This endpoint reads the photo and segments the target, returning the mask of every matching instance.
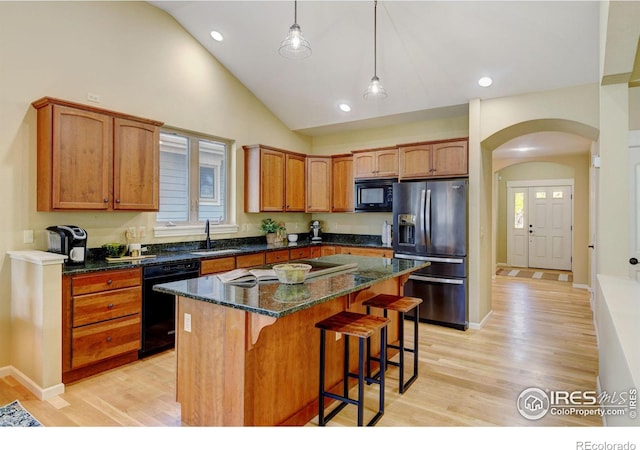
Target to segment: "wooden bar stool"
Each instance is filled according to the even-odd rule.
[[[367,377],[372,379],[370,364],[371,360],[380,362],[380,374],[383,369],[383,363],[380,359],[385,359],[384,363],[388,366],[391,365],[399,368],[399,394],[404,393],[417,378],[418,374],[418,328],[419,306],[423,300],[415,297],[408,297],[397,295],[379,294],[363,302],[368,315],[372,307],[383,309],[385,318],[387,318],[389,310],[398,312],[399,326],[398,325],[399,339],[399,345],[386,344],[386,350],[390,348],[399,350],[399,362],[391,361],[386,352],[380,352],[381,358],[371,356],[369,348],[367,346]],[[404,314],[414,309],[414,343],[413,348],[406,348],[404,341]],[[410,378],[404,383],[405,352],[413,353],[413,372]],[[386,356],[386,358],[382,358],[382,354]]]
[[[372,419],[368,422],[367,426],[375,425],[384,413],[384,370],[382,370],[380,377],[373,378],[365,377],[365,357],[364,346],[370,341],[370,337],[379,330],[381,338],[380,342],[381,350],[386,353],[386,332],[389,319],[353,312],[343,311],[319,322],[315,326],[320,329],[320,371],[319,394],[319,425],[323,426],[348,404],[357,405],[357,425],[362,427],[364,414],[364,388],[365,380],[368,384],[375,383],[379,385],[379,404],[378,411]],[[326,331],[344,334],[343,385],[343,394],[339,395],[325,390],[325,369]],[[359,341],[358,372],[354,374],[349,372],[349,336],[357,337]],[[358,377],[358,392],[356,401],[349,397],[349,377]],[[336,407],[325,416],[324,408],[326,396],[340,402]],[[384,369],[384,361],[380,367]]]

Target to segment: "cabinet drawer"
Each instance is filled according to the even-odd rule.
[[[72,334],[72,359],[71,364],[73,369],[101,360],[128,352],[140,349],[141,327],[140,314],[134,315],[73,329]]]
[[[93,323],[134,314],[141,312],[141,301],[142,291],[140,287],[133,287],[113,291],[77,296],[73,297],[73,327],[83,326]]]
[[[236,257],[236,264],[237,268],[242,268],[256,266],[265,264],[265,253],[257,253],[255,254],[241,255]]]
[[[73,276],[72,281],[72,295],[79,295],[105,291],[141,285],[141,269],[135,269],[133,270],[112,270],[105,272],[90,274]]]
[[[318,246],[319,247],[311,247],[310,250],[310,256],[311,258],[315,258],[323,256],[322,251],[322,247]]]
[[[201,266],[200,271],[201,275],[205,275],[210,274],[223,272],[232,270],[236,268],[236,261],[235,257],[227,257],[223,258],[219,258],[206,260],[201,261]]]
[[[288,261],[289,257],[289,251],[287,250],[279,250],[275,251],[267,252],[265,257],[266,263],[272,263],[283,262]]]
[[[311,257],[311,250],[308,246],[304,248],[291,249],[289,250],[290,258],[291,260],[298,259],[307,258]]]
[[[339,247],[339,254],[345,254],[363,256],[367,256],[387,258],[393,258],[393,249],[378,249],[374,248],[352,247]]]

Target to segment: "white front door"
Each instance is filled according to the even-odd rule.
[[[524,187],[509,187],[507,191],[507,264],[512,267],[528,267],[528,250],[529,242],[527,204],[528,192],[528,188]]]
[[[630,244],[629,267],[630,277],[640,281],[640,250],[640,131],[630,131],[629,161],[630,173],[629,172],[630,194]]]
[[[572,186],[537,186],[529,188],[529,221],[528,225],[529,241],[529,254],[528,267],[562,270],[572,270]]]

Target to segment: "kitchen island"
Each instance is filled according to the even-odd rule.
[[[357,267],[309,279],[303,284],[283,285],[276,282],[244,286],[222,283],[216,275],[156,285],[154,290],[177,295],[176,329],[177,385],[176,399],[181,405],[181,420],[186,425],[199,426],[304,425],[317,414],[319,363],[319,332],[315,327],[315,323],[343,310],[364,312],[361,302],[379,293],[399,294],[410,273],[430,264],[416,261],[344,255],[333,255],[306,261],[343,266],[356,263]],[[338,385],[342,379],[342,337],[327,344],[326,386]],[[389,342],[397,340],[397,324],[390,313]],[[379,350],[372,345],[373,353]]]

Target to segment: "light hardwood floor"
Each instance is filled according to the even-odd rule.
[[[377,427],[419,426],[602,426],[602,421],[599,417],[563,416],[547,416],[535,422],[522,418],[516,408],[516,400],[521,391],[529,387],[538,387],[544,390],[595,391],[598,357],[595,333],[587,290],[571,288],[571,283],[510,278],[498,276],[493,284],[493,313],[482,329],[463,332],[447,328],[420,324],[419,378],[403,396],[397,392],[397,368],[391,367],[387,373],[385,412]],[[41,402],[11,377],[0,378],[0,406],[17,399],[46,426],[180,426],[180,407],[175,401],[175,353],[171,351],[66,386],[65,394]],[[330,422],[328,426],[352,426],[355,422],[355,407],[349,406]],[[371,385],[367,390],[367,409],[365,416],[373,414],[377,400],[377,385]],[[313,418],[307,426],[317,426],[317,418]],[[408,322],[406,335],[411,335]]]

